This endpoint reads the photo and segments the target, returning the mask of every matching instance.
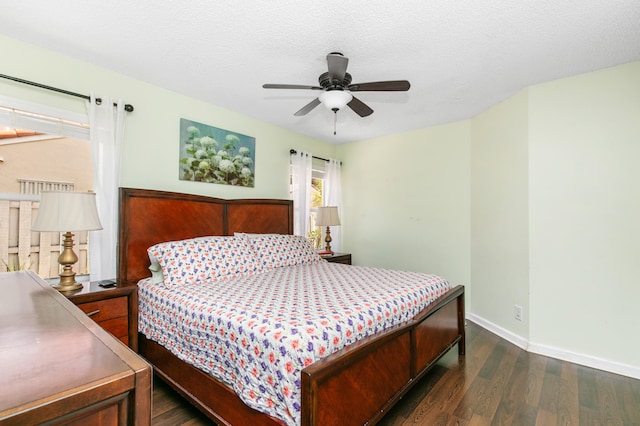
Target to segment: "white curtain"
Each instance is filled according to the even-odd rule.
[[[90,267],[90,280],[96,280],[116,278],[118,226],[118,198],[120,171],[126,112],[125,113],[123,100],[117,100],[117,107],[114,107],[114,101],[107,96],[99,96],[103,100],[99,106],[95,101],[95,96],[91,93],[91,99],[88,104],[90,129],[90,140],[94,171],[94,188],[99,216],[103,227],[102,231],[91,231],[89,235]]]
[[[325,174],[323,194],[323,202],[325,206],[337,206],[340,220],[342,224],[343,219],[341,205],[341,165],[340,161],[330,158],[325,167]],[[342,248],[341,237],[341,226],[334,226],[331,230],[331,236],[332,240],[331,244],[333,252],[341,252]]]
[[[309,222],[311,199],[312,158],[311,154],[300,152],[291,155],[292,177],[292,196],[294,207],[294,234],[307,237],[309,229]]]

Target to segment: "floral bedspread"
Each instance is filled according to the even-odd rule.
[[[247,405],[281,419],[289,425],[300,424],[300,372],[306,366],[364,337],[408,320],[451,287],[447,281],[435,275],[322,262],[311,265],[282,267],[251,276],[172,288],[142,280],[139,284],[139,330],[149,338],[164,346],[177,356],[224,382],[234,390]]]

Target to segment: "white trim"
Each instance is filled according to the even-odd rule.
[[[525,350],[528,350],[528,341],[524,338],[491,322],[486,320],[483,318],[471,313],[467,313],[466,318],[470,320],[491,332],[508,341]]]
[[[0,95],[0,124],[8,125],[12,127],[38,131],[39,132],[69,137],[79,139],[89,140],[89,119],[88,114],[83,114],[25,101]]]
[[[40,200],[40,195],[26,194],[4,193],[0,193],[0,200],[15,201],[30,201],[39,202]]]
[[[592,368],[637,379],[640,379],[640,367],[634,366],[574,352],[538,343],[532,342],[489,321],[472,313],[467,313],[466,318],[504,339],[529,352],[581,365]]]
[[[637,367],[583,354],[572,352],[542,344],[529,342],[529,352],[546,356],[605,371],[637,379],[640,379],[640,368]]]
[[[41,134],[43,135],[24,136],[12,138],[6,138],[0,139],[0,146],[5,145],[10,145],[29,142],[35,142],[47,140],[60,139],[65,136],[46,134]]]
[[[48,116],[79,123],[89,125],[89,121],[88,114],[79,113],[40,104],[30,102],[23,100],[0,95],[0,105],[5,107],[23,111],[31,112]]]

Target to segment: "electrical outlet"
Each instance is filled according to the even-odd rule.
[[[515,304],[514,315],[515,319],[519,321],[522,321],[523,317],[523,310],[522,306],[516,305]]]

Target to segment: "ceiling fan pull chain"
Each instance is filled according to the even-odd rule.
[[[337,117],[337,111],[334,111],[334,130],[333,134],[336,135],[336,131]]]

